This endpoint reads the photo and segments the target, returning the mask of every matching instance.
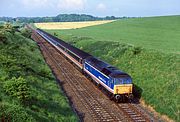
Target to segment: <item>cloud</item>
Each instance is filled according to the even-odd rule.
[[[102,11],[106,10],[106,5],[102,3],[99,3],[96,8],[97,10]]]
[[[59,9],[66,10],[81,10],[85,9],[86,1],[87,0],[59,0],[59,1],[58,5],[57,5]]]

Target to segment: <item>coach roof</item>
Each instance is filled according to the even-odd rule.
[[[90,56],[91,56],[91,55],[73,46],[67,43],[62,40],[57,38],[58,37],[55,37],[48,33],[40,29],[37,29],[42,32],[52,39],[56,41],[61,45],[69,50],[75,54],[80,58],[84,59]]]

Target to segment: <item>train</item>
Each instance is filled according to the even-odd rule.
[[[77,48],[50,34],[38,28],[37,30],[36,28],[36,33],[38,34],[48,42],[51,44],[58,50],[69,60],[75,64],[83,73],[84,74],[88,76],[99,85],[103,86],[108,93],[111,99],[113,99],[118,102],[121,101],[128,100],[132,100],[133,96],[132,91],[133,93],[133,84],[132,79],[130,75],[107,63]]]

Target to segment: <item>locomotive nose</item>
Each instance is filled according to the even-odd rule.
[[[132,84],[123,84],[121,85],[115,85],[114,88],[114,94],[131,94],[132,92]]]

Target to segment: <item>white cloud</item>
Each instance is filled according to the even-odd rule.
[[[86,0],[59,0],[59,1],[58,5],[57,5],[59,9],[66,10],[81,10],[85,8]]]
[[[102,11],[106,10],[106,5],[102,3],[99,3],[96,8],[97,10]]]

